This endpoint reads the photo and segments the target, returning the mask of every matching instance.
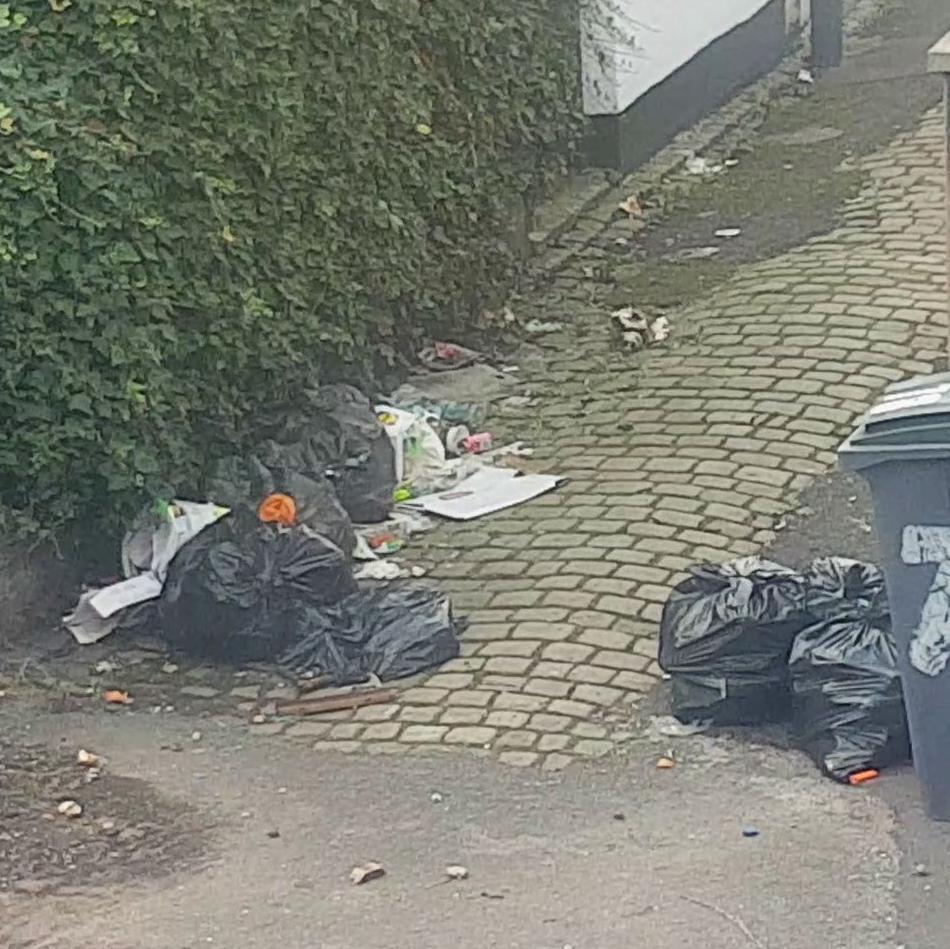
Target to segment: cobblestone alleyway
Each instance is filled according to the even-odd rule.
[[[835,464],[835,449],[855,418],[885,384],[937,368],[942,352],[945,318],[940,118],[931,113],[918,130],[861,163],[870,183],[846,209],[841,227],[780,257],[747,267],[712,295],[670,315],[674,335],[667,345],[638,356],[623,355],[610,331],[607,306],[589,302],[583,251],[532,304],[567,328],[544,339],[545,359],[525,380],[538,402],[502,424],[538,447],[535,457],[546,469],[571,479],[560,491],[507,514],[435,531],[422,552],[460,610],[472,618],[460,659],[403,691],[397,705],[367,708],[338,721],[291,725],[289,732],[341,750],[398,753],[410,746],[454,745],[490,749],[510,764],[560,769],[575,756],[602,757],[624,740],[628,710],[661,676],[656,659],[658,618],[669,590],[690,563],[755,553],[770,542],[780,518],[796,507],[796,494]],[[613,239],[606,229],[589,252]]]

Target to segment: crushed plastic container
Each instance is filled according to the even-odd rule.
[[[868,481],[871,490],[882,565],[885,574],[915,765],[932,818],[950,821],[950,581],[950,373],[914,379],[889,388],[839,449],[839,461],[844,468],[858,473]]]

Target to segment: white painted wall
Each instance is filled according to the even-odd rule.
[[[768,0],[591,0],[584,14],[583,31],[584,107],[588,115],[619,114],[651,88],[663,80],[713,41],[747,20],[766,6]],[[803,0],[786,0],[787,17],[800,20]]]

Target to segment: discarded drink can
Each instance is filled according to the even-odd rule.
[[[492,446],[492,435],[488,432],[484,432],[470,435],[462,441],[462,446],[466,452],[476,454],[485,452],[491,450]]]

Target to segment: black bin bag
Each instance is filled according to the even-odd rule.
[[[245,457],[234,456],[223,459],[218,463],[207,490],[208,498],[217,503],[255,516],[262,501],[272,493],[283,493],[292,497],[296,503],[298,522],[328,538],[350,556],[356,544],[356,537],[351,520],[341,504],[333,485],[324,473],[326,465],[303,445],[282,445],[273,441],[266,441],[259,446],[257,451]]]
[[[838,558],[817,559],[806,571],[809,609],[815,621],[796,637],[789,660],[792,690],[793,739],[828,776],[843,782],[857,772],[884,767],[909,757],[909,741],[895,646],[891,634],[883,575],[874,565]]]
[[[691,576],[674,588],[662,612],[659,663],[672,677],[672,712],[683,721],[709,720],[716,724],[761,724],[786,718],[789,704],[787,660],[793,639],[806,624],[804,577],[797,571],[751,556],[723,565],[704,564],[691,568]]]
[[[376,523],[387,519],[393,507],[393,497],[396,486],[394,448],[369,399],[352,385],[335,383],[306,391],[303,410],[287,413],[277,440],[284,444],[299,445],[312,456],[323,460],[343,508],[355,523]]]
[[[274,661],[293,641],[298,632],[294,618],[301,607],[328,604],[352,594],[356,588],[348,558],[335,543],[304,526],[286,527],[260,523],[252,516],[231,516],[208,528],[181,549],[172,562],[158,609],[162,634],[172,647],[183,653],[236,664],[254,661]]]
[[[364,681],[371,673],[383,680],[403,678],[457,657],[460,650],[458,636],[463,626],[453,618],[449,599],[442,593],[422,587],[397,584],[371,587],[332,604],[321,606],[309,605],[300,609],[294,619],[296,630],[295,642],[280,659],[282,665],[297,676],[321,676],[329,684],[340,685]]]

